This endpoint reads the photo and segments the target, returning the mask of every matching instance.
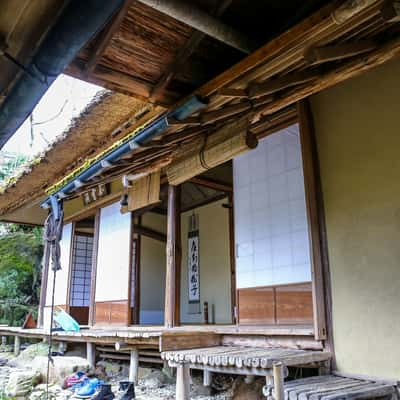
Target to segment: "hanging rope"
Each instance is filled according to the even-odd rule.
[[[63,217],[62,204],[58,203],[57,205],[58,209],[58,220],[55,216],[55,210],[51,211],[45,221],[43,236],[44,242],[44,252],[43,267],[45,270],[49,270],[49,264],[53,272],[53,282],[51,302],[50,329],[49,327],[48,346],[47,376],[46,383],[46,400],[49,398],[49,382],[50,364],[54,365],[54,361],[52,357],[52,345],[53,327],[54,311],[55,295],[56,275],[57,271],[61,269],[60,257],[61,255],[60,242],[62,238],[63,222]]]

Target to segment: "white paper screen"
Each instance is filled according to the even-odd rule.
[[[304,182],[298,124],[262,139],[257,148],[234,159],[233,164],[234,178],[235,224],[237,287],[241,288],[311,281],[311,275],[307,215],[306,210]]]

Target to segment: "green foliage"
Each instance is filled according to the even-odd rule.
[[[41,264],[42,252],[41,228],[21,226],[22,225],[11,224],[3,228],[0,238],[0,323],[6,323],[10,325],[21,325],[27,313],[30,311],[36,312],[39,300]]]
[[[13,175],[16,170],[27,163],[31,159],[27,156],[22,154],[12,153],[8,153],[0,152],[0,160],[1,158],[0,167],[0,181],[5,179],[10,176]]]

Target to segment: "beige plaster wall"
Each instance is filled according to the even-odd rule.
[[[191,211],[182,214],[181,220],[182,238],[182,259],[181,302],[181,319],[182,323],[203,323],[203,301],[209,302],[209,311],[211,319],[211,307],[214,306],[216,323],[231,323],[231,295],[230,272],[229,227],[229,211],[221,206],[227,200],[221,200],[196,209],[195,213],[199,215],[199,230],[200,236],[199,240],[200,254],[200,295],[201,301],[199,309],[201,313],[189,314],[188,291],[187,250],[188,218],[192,213]]]
[[[141,323],[162,323],[164,313],[165,283],[166,257],[166,244],[148,237],[141,235],[140,270],[140,301]],[[166,233],[167,227],[167,220],[166,216],[161,215],[149,212],[142,216],[142,225],[162,233]]]
[[[334,336],[338,368],[344,371],[379,376],[400,378],[400,295],[400,134],[399,130],[400,102],[400,60],[395,60],[360,77],[339,85],[312,98],[312,107],[316,128],[326,213],[329,254],[332,279]]]

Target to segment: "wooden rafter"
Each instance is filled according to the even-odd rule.
[[[368,52],[376,48],[378,43],[374,40],[368,39],[366,40],[358,40],[354,42],[341,44],[322,46],[324,47],[317,47],[306,50],[304,54],[304,57],[307,63],[312,65],[314,64],[318,64],[330,61],[339,60]]]
[[[101,34],[85,66],[84,72],[86,76],[94,69],[101,57],[111,40],[114,35],[118,29],[130,6],[133,0],[125,0],[124,4],[112,20],[109,25]]]
[[[186,62],[193,53],[203,39],[206,35],[202,32],[198,31],[195,31],[180,50],[174,60],[167,68],[159,80],[154,86],[151,92],[151,100],[156,100],[158,95],[160,94]],[[232,0],[223,0],[211,14],[212,15],[217,17],[221,16],[224,12],[231,4]]]

